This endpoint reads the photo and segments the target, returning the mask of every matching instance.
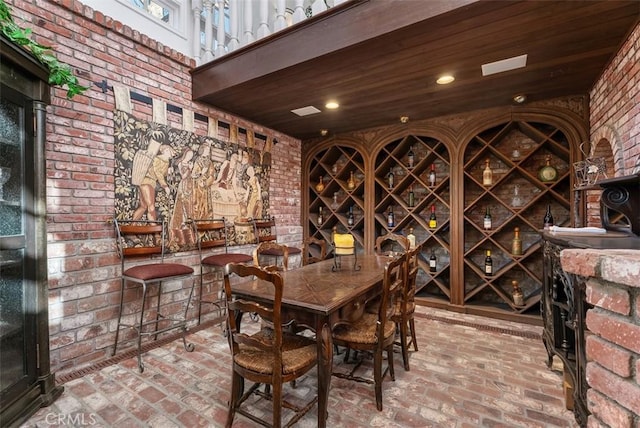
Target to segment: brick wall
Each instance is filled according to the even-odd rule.
[[[640,23],[634,30],[621,48],[619,52],[606,68],[590,92],[591,155],[598,155],[600,144],[610,144],[613,157],[607,159],[607,169],[614,172],[616,176],[622,176],[640,172]],[[590,195],[587,210],[587,224],[596,226],[600,226],[599,205],[599,198]]]
[[[587,311],[586,324],[591,334],[587,334],[586,345],[587,366],[586,371],[587,381],[590,387],[587,394],[588,408],[591,413],[588,422],[589,427],[609,426],[619,428],[630,428],[640,426],[640,250],[564,250],[562,254],[562,266],[565,271],[587,277],[586,301],[594,307]]]
[[[37,41],[54,48],[58,58],[76,69],[81,84],[92,87],[85,93],[68,101],[64,89],[52,88],[52,102],[47,111],[47,211],[49,274],[49,313],[52,369],[60,373],[108,357],[112,348],[120,287],[118,278],[120,267],[114,248],[113,226],[106,221],[114,216],[114,151],[113,120],[114,100],[112,91],[104,93],[92,83],[106,80],[109,85],[126,86],[137,92],[258,133],[275,137],[279,143],[272,148],[272,172],[270,186],[271,213],[278,220],[279,241],[300,245],[301,240],[300,201],[301,153],[300,141],[191,101],[191,81],[189,70],[195,65],[193,60],[74,0],[7,0],[17,24],[33,29]],[[151,119],[151,106],[134,102],[133,113],[143,119]],[[168,124],[181,129],[182,117],[168,112]],[[198,257],[189,253],[177,255],[179,261],[195,264]],[[196,133],[206,135],[206,128],[196,120]]]

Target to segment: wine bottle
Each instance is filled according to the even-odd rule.
[[[435,210],[435,205],[432,205],[431,207],[431,211],[429,219],[429,228],[432,229],[436,229],[437,227],[437,222]]]
[[[324,189],[325,188],[324,181],[324,177],[320,175],[318,183],[316,184],[315,188],[318,193],[321,193]]]
[[[411,146],[409,151],[407,155],[408,164],[408,168],[411,169],[414,167],[415,155],[413,151],[413,146]]]
[[[435,250],[433,247],[431,250],[431,254],[429,260],[429,271],[432,272],[436,272],[437,270],[437,258],[435,254]]]
[[[436,177],[435,168],[435,164],[431,164],[431,167],[428,179],[429,179],[429,186],[431,187],[435,187],[436,183]]]
[[[389,228],[391,228],[395,226],[395,220],[393,210],[391,206],[390,205],[387,217],[387,224]]]
[[[513,293],[512,293],[514,304],[517,306],[524,306],[524,296],[521,289],[520,288],[517,280],[512,280]]]
[[[490,276],[493,275],[493,265],[491,256],[491,252],[490,250],[486,250],[486,254],[484,268],[484,272],[486,276]]]
[[[338,192],[334,192],[333,196],[333,200],[331,204],[331,207],[334,211],[338,209],[339,207],[338,196]]]
[[[484,230],[491,230],[492,226],[492,218],[490,212],[490,208],[488,205],[486,208],[485,215],[483,220],[483,224]]]
[[[354,221],[353,206],[350,206],[349,209],[347,217],[347,221],[349,226],[353,226],[354,225]]]
[[[347,186],[348,190],[354,190],[356,186],[355,181],[354,175],[353,171],[350,171],[350,176],[347,182]]]
[[[415,200],[415,196],[413,191],[412,186],[410,186],[408,196],[408,207],[414,207]]]
[[[389,189],[393,189],[394,185],[394,175],[393,170],[391,167],[387,177],[388,179],[388,183]]]
[[[554,220],[551,211],[551,207],[549,203],[543,220],[543,226],[544,230],[547,230],[551,228],[554,224]]]
[[[550,164],[551,156],[547,155],[545,161],[545,165],[540,168],[538,172],[538,178],[543,182],[551,182],[556,181],[558,174],[557,170]]]
[[[317,223],[319,226],[322,225],[323,221],[323,206],[319,207],[319,211],[317,221]]]
[[[512,255],[517,256],[521,256],[523,251],[522,246],[522,241],[520,237],[520,231],[519,227],[515,227],[514,230],[514,236],[512,242]]]
[[[490,160],[486,158],[485,163],[485,168],[483,172],[483,186],[488,187],[492,185],[492,171],[490,167]]]
[[[413,227],[409,227],[409,232],[407,236],[407,240],[409,241],[409,247],[410,249],[414,249],[416,245],[416,238],[413,232],[414,231]]]

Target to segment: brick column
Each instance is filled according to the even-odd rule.
[[[586,353],[587,361],[586,376],[589,387],[587,398],[588,409],[591,413],[588,420],[588,427],[610,426],[620,428],[640,427],[640,250],[589,250],[571,249],[562,251],[561,256],[562,267],[566,272],[587,277],[586,302],[593,307],[587,311],[586,324]]]

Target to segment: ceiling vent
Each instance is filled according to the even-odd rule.
[[[482,75],[487,76],[493,74],[499,73],[524,67],[526,66],[527,58],[527,54],[514,57],[489,63],[482,65]]]
[[[290,111],[299,116],[306,116],[322,112],[320,110],[312,106],[308,106],[300,108],[296,109]]]

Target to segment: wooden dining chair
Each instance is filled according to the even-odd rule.
[[[405,265],[407,258],[407,253],[398,256],[388,262],[385,267],[384,274],[382,292],[377,314],[364,313],[360,319],[351,324],[341,324],[334,328],[332,335],[334,344],[351,350],[368,352],[373,354],[373,368],[376,403],[377,410],[383,410],[382,396],[382,382],[388,372],[391,380],[395,381],[393,354],[396,326],[393,320],[397,300],[403,286]],[[346,374],[334,372],[335,376],[360,382],[371,383],[372,380],[353,375],[360,365],[358,362],[350,373]],[[387,363],[386,370],[381,370],[385,350]]]
[[[336,271],[341,269],[342,261],[342,257],[347,256],[353,256],[353,270],[355,271],[360,270],[357,260],[357,256],[356,239],[352,233],[339,233],[336,227],[334,227],[332,233],[333,260],[335,260],[331,271]]]
[[[410,249],[410,244],[408,238],[402,235],[397,234],[389,232],[389,233],[376,237],[375,246],[374,250],[378,254],[390,254],[392,255],[397,252],[406,252]]]
[[[257,244],[264,242],[272,242],[277,243],[277,231],[275,217],[269,217],[271,218],[253,219],[254,233]],[[275,258],[275,264],[278,265],[278,259],[284,257],[281,248],[275,246],[262,254]],[[301,255],[302,251],[300,248],[292,246],[287,246],[288,250],[287,265],[289,262],[288,257]]]
[[[418,245],[407,253],[407,260],[405,265],[404,280],[401,296],[396,302],[394,314],[392,318],[398,327],[400,341],[394,344],[401,346],[404,368],[406,371],[410,371],[409,360],[409,348],[413,345],[414,351],[418,352],[418,347],[416,338],[414,314],[415,314],[415,299],[417,274],[419,269],[418,264],[418,255],[421,249],[421,245]]]
[[[117,252],[121,260],[121,280],[120,301],[112,356],[116,354],[121,329],[126,327],[136,332],[138,368],[141,373],[145,370],[141,355],[142,336],[152,336],[156,339],[157,335],[173,329],[181,329],[184,349],[193,352],[194,346],[186,341],[187,323],[187,315],[193,294],[195,281],[193,277],[194,269],[184,264],[165,262],[167,236],[166,223],[162,221],[124,220],[115,219]],[[166,281],[191,279],[183,317],[161,312],[162,286]],[[142,297],[138,300],[125,299],[127,283],[134,283],[142,287]],[[145,317],[146,310],[149,306],[147,300],[149,289],[153,285],[157,285],[157,292],[155,310],[151,312],[152,317]],[[130,302],[134,308],[125,315],[125,301]],[[160,261],[155,261],[151,257],[160,255]]]
[[[315,237],[311,236],[305,240],[303,244],[302,261],[303,265],[315,263],[323,260],[326,258],[327,250],[327,242],[323,239],[319,239]]]
[[[191,221],[197,241],[200,263],[200,282],[198,304],[198,324],[201,324],[202,312],[202,304],[208,304],[213,305],[217,308],[219,317],[224,317],[224,308],[225,300],[223,295],[224,287],[213,290],[213,283],[222,276],[222,270],[227,263],[251,263],[253,259],[252,255],[248,254],[229,252],[226,218],[210,218],[208,219],[196,219]],[[208,296],[203,299],[205,285],[211,285]],[[223,247],[225,252],[220,251]],[[220,285],[222,281],[218,280]]]
[[[279,272],[272,272],[257,266],[231,263],[225,267],[224,281],[227,304],[228,336],[232,359],[232,375],[231,390],[226,427],[231,427],[236,413],[240,413],[255,422],[264,426],[281,427],[282,407],[293,410],[294,414],[284,426],[290,426],[311,409],[318,399],[317,395],[304,406],[298,406],[283,399],[283,385],[288,382],[292,382],[309,372],[317,364],[317,347],[315,339],[284,331],[281,324],[281,304],[283,292],[283,280]],[[245,299],[233,299],[230,280],[232,273],[242,278],[252,277],[270,286],[274,304],[267,307],[263,304]],[[262,419],[249,411],[248,405],[242,406],[253,394],[272,401],[272,419],[271,423]],[[263,326],[258,332],[251,335],[241,333],[240,328],[241,319],[245,313],[256,313],[262,318],[272,320],[271,326]],[[245,381],[255,382],[245,393]],[[269,387],[263,391],[258,390],[263,383]]]
[[[253,252],[252,260],[254,266],[268,267],[280,271],[284,271],[288,270],[289,248],[285,245],[270,241],[259,242]],[[265,255],[268,256],[273,256],[277,253],[281,256],[277,257],[282,260],[280,265],[276,265],[265,263],[263,258],[261,256]]]

